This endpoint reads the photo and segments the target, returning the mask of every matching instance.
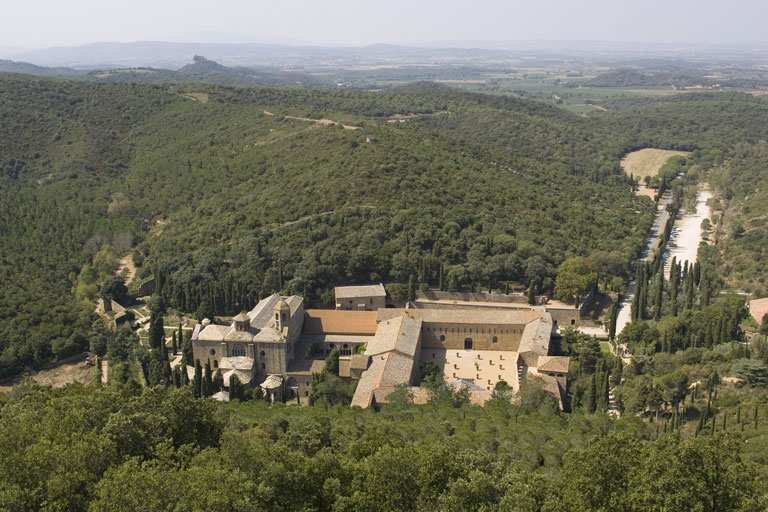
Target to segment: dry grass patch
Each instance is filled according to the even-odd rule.
[[[189,99],[193,101],[198,101],[202,103],[207,103],[209,99],[209,95],[205,93],[183,93],[182,96]]]
[[[633,174],[635,178],[643,179],[646,176],[655,176],[661,167],[670,157],[678,155],[686,157],[690,155],[690,152],[647,148],[627,154],[621,161],[622,167],[627,175]]]

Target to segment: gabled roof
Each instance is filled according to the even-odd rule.
[[[570,358],[563,356],[541,356],[538,361],[537,371],[540,371],[558,373],[567,373],[569,368]]]
[[[198,334],[197,339],[203,341],[224,341],[225,336],[231,330],[230,326],[215,325],[211,324],[201,329]]]
[[[229,369],[234,369],[248,371],[252,371],[254,364],[254,359],[250,357],[244,356],[235,356],[233,357],[225,357],[221,358],[219,365],[222,370]]]
[[[375,334],[377,327],[376,319],[378,314],[373,311],[316,310],[317,309],[309,309],[305,311],[305,318],[303,332],[309,334],[350,334],[371,335]]]
[[[280,342],[282,339],[281,334],[271,327],[263,328],[257,335],[253,336],[253,342]]]
[[[546,314],[539,311],[529,310],[492,310],[470,309],[402,309],[387,308],[378,310],[376,318],[379,322],[397,317],[407,311],[412,317],[420,319],[426,323],[445,323],[499,325],[524,325],[541,318]]]
[[[391,351],[395,351],[413,358],[418,350],[422,320],[413,318],[404,312],[400,317],[385,321],[380,323],[374,337],[367,343],[365,355],[373,356]]]
[[[335,297],[338,299],[351,299],[365,297],[386,297],[386,292],[384,287],[381,283],[376,285],[350,286],[335,287]]]

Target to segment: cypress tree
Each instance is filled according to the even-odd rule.
[[[528,301],[528,304],[533,305],[535,305],[536,301],[535,296],[535,292],[534,287],[532,282],[529,286],[527,297]]]
[[[174,356],[176,355],[178,346],[177,345],[177,341],[176,332],[173,332],[172,335],[172,353]]]
[[[178,347],[183,347],[183,340],[184,338],[182,326],[183,320],[180,319],[180,322],[178,330],[177,341]],[[174,356],[177,355],[177,349],[174,349]]]
[[[694,264],[693,275],[694,284],[697,288],[700,284],[701,272],[701,268],[699,263],[698,261]]]
[[[594,372],[591,379],[588,382],[588,388],[586,392],[586,397],[585,406],[588,413],[593,413],[596,411],[597,403],[597,388],[596,375]]]
[[[173,368],[173,385],[177,388],[181,386],[181,373],[180,368],[181,367],[177,366]]]
[[[230,400],[235,399],[242,400],[243,396],[243,388],[236,374],[233,374],[230,378],[229,384],[229,388]]]
[[[151,348],[158,348],[165,345],[164,334],[163,316],[164,310],[164,303],[162,297],[159,295],[153,295],[150,304],[149,342]]]
[[[754,418],[754,429],[757,429],[758,427],[758,405],[755,405]]]
[[[218,368],[213,377],[213,392],[217,392],[222,390],[224,386],[223,385],[223,376],[220,369],[219,370]]]
[[[202,392],[202,396],[207,397],[211,396],[213,393],[213,385],[211,369],[210,360],[207,360],[205,367],[201,392]]]
[[[686,309],[693,309],[694,288],[693,279],[690,273],[686,282]]]
[[[202,367],[198,358],[195,362],[195,368],[193,382],[193,392],[195,397],[199,398],[203,396],[203,382]]]
[[[724,411],[723,415],[723,419],[722,430],[725,431],[727,430],[727,415],[728,417],[727,411]]]
[[[188,374],[186,365],[182,365],[178,367],[180,369],[181,383],[184,387],[190,384],[190,382]]]
[[[663,299],[663,289],[664,281],[663,272],[660,272],[659,275],[656,296],[654,315],[654,320],[656,321],[660,320],[661,316]]]

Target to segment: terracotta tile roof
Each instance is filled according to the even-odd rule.
[[[388,320],[399,316],[407,311],[409,315],[428,323],[455,323],[470,324],[503,325],[511,324],[518,325],[524,325],[543,317],[542,312],[529,310],[492,310],[470,309],[402,309],[387,308],[378,310],[377,315],[378,321]]]
[[[354,334],[375,335],[377,328],[376,317],[378,313],[371,311],[316,310],[312,309],[305,310],[304,332],[308,334]]]
[[[370,357],[366,355],[362,354],[355,354],[351,356],[351,360],[350,369],[363,370],[367,369],[370,361]]]
[[[760,298],[762,299],[750,300],[750,313],[760,326],[762,324],[763,315],[768,314],[768,298]]]
[[[335,287],[335,297],[338,299],[350,299],[362,297],[382,297],[386,296],[386,292],[382,284],[378,284],[376,285],[350,286]]]
[[[339,377],[346,378],[350,378],[350,371],[351,361],[349,357],[340,357],[339,360]]]
[[[539,358],[537,370],[539,371],[559,373],[567,373],[569,368],[570,358],[563,356],[543,356]]]

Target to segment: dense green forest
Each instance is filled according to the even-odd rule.
[[[768,107],[746,95],[690,96],[623,108],[583,118],[534,101],[460,92],[421,82],[383,93],[282,88],[243,88],[214,84],[94,84],[5,75],[0,82],[0,142],[4,149],[0,172],[3,218],[15,219],[0,226],[3,285],[0,308],[0,374],[8,375],[85,349],[99,320],[87,310],[100,282],[113,271],[115,258],[132,252],[140,278],[154,275],[169,306],[188,313],[228,314],[247,307],[274,290],[303,294],[316,305],[328,300],[327,290],[338,283],[415,281],[452,289],[504,289],[505,282],[533,283],[540,293],[553,293],[558,266],[568,257],[586,257],[608,287],[618,292],[634,276],[634,262],[652,218],[653,203],[635,196],[617,161],[623,153],[642,147],[697,150],[702,164],[712,168],[726,163],[738,144],[755,145],[768,137]],[[388,122],[393,115],[407,116],[408,122]]]
[[[89,349],[110,359],[110,385],[49,390],[27,382],[0,396],[0,446],[13,456],[0,469],[1,510],[182,510],[472,510],[765,510],[768,344],[762,332],[746,343],[741,328],[749,315],[734,289],[766,295],[765,237],[768,104],[742,93],[692,93],[648,100],[616,99],[610,110],[582,118],[535,101],[461,92],[423,82],[381,92],[173,83],[93,83],[0,74],[0,376],[9,376]],[[247,394],[225,406],[194,398],[217,386],[209,371],[189,383],[179,375],[163,376],[168,362],[157,358],[161,328],[153,330],[150,353],[125,329],[115,334],[93,310],[96,296],[125,292],[113,278],[119,257],[131,255],[140,279],[155,277],[158,295],[149,306],[201,317],[234,314],[274,291],[304,295],[312,306],[328,303],[339,283],[412,283],[452,290],[504,290],[509,282],[567,299],[577,294],[557,283],[563,273],[576,271],[608,292],[624,293],[630,279],[637,282],[631,322],[615,339],[635,356],[626,365],[591,337],[566,328],[555,350],[570,357],[568,414],[560,413],[533,382],[514,405],[502,388],[485,408],[470,407],[465,397],[439,388],[425,407],[407,406],[407,397],[381,413],[343,407],[349,391],[330,375],[313,398],[314,407],[269,406]],[[618,163],[623,154],[644,147],[689,150],[691,156],[670,161],[657,182],[672,193],[671,215],[690,205],[697,187],[708,182],[715,194],[709,243],[699,247],[698,263],[674,261],[667,271],[658,258],[636,265],[656,208],[650,198],[637,196]],[[673,226],[664,226],[662,253]],[[176,385],[142,388],[143,381]]]
[[[258,511],[320,510],[341,511],[477,510],[562,511],[580,510],[755,511],[765,510],[765,471],[759,464],[766,428],[764,415],[711,435],[685,437],[676,432],[662,432],[633,416],[616,422],[606,415],[562,414],[533,391],[518,405],[510,405],[501,395],[483,408],[436,399],[422,407],[395,405],[379,413],[345,407],[270,407],[262,401],[235,401],[227,405],[195,399],[188,390],[126,386],[108,388],[73,386],[55,392],[26,382],[0,398],[0,446],[9,456],[0,468],[0,491],[3,511],[60,510],[168,511],[173,510]]]

